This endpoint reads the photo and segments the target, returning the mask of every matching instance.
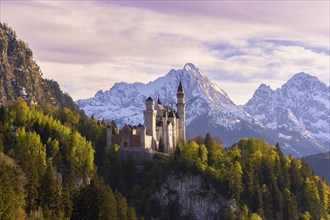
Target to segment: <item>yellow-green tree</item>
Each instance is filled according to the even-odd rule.
[[[181,157],[184,162],[189,166],[193,166],[199,158],[199,147],[198,145],[194,140],[187,145],[182,148],[181,153]]]

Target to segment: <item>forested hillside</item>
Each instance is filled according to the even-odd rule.
[[[96,215],[100,219],[116,219],[120,216],[127,216],[129,220],[136,218],[134,209],[129,207],[125,198],[119,191],[113,192],[111,188],[97,177],[94,161],[95,150],[92,142],[83,137],[79,131],[83,130],[93,136],[93,140],[97,140],[97,128],[106,127],[95,120],[87,118],[83,121],[79,114],[64,108],[59,111],[55,110],[46,114],[36,106],[29,107],[25,101],[19,98],[12,106],[1,106],[0,115],[0,219],[22,219],[26,218],[33,219],[93,219]],[[94,133],[88,132],[94,129]]]
[[[263,140],[249,139],[243,139],[228,149],[224,148],[208,135],[204,138],[197,137],[186,145],[178,148],[173,157],[169,158],[164,155],[160,154],[146,168],[144,172],[137,174],[124,172],[122,186],[126,186],[126,194],[135,206],[138,212],[144,215],[146,219],[156,218],[161,219],[184,219],[188,217],[194,219],[203,219],[198,217],[202,213],[202,209],[214,205],[213,202],[207,202],[210,192],[213,198],[225,198],[221,200],[220,208],[213,217],[217,219],[256,219],[260,217],[264,219],[329,219],[329,205],[330,189],[326,182],[313,174],[305,162],[288,156],[284,156],[279,147],[271,146]],[[200,176],[203,180],[200,188],[188,194],[184,192],[191,190],[188,186],[195,186]],[[115,151],[110,154],[113,166],[123,166],[118,163],[114,163]],[[180,187],[170,186],[173,181],[179,181]],[[194,208],[194,201],[206,206]],[[182,193],[187,197],[183,200],[179,197]],[[109,175],[115,175],[117,169],[113,167],[114,173]],[[192,183],[184,180],[191,179]]]
[[[16,33],[6,24],[0,23],[0,187],[0,219],[118,219],[136,219],[134,208],[129,207],[125,197],[119,192],[110,188],[96,173],[98,164],[94,159],[100,162],[104,156],[105,136],[106,125],[88,117],[80,111],[69,95],[62,92],[57,82],[43,78],[41,69],[33,59],[32,51],[25,42],[17,38]]]

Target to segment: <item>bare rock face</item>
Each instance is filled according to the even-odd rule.
[[[69,95],[62,92],[57,82],[43,78],[42,71],[33,58],[33,54],[32,51],[25,42],[17,38],[15,31],[5,24],[0,23],[0,105],[10,104],[19,98],[23,98],[28,104],[35,104],[43,106],[43,105],[48,104],[52,106],[56,106],[67,107],[71,109],[78,110],[78,108]]]
[[[146,219],[194,219],[198,220],[211,219],[221,219],[223,208],[231,209],[234,214],[240,211],[234,199],[228,201],[211,186],[205,182],[201,176],[197,175],[177,175],[171,174],[161,187],[160,190],[153,194],[146,208]]]

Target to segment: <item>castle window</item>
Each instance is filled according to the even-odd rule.
[[[128,147],[128,144],[125,140],[124,145],[124,147]]]

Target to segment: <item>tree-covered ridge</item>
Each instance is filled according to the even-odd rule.
[[[57,109],[44,107],[44,111],[35,106],[29,107],[24,100],[18,99],[14,105],[0,108],[0,148],[4,159],[0,159],[1,187],[0,205],[0,215],[10,216],[2,218],[15,219],[19,218],[50,219],[135,219],[137,215],[143,215],[148,219],[159,216],[159,209],[154,209],[149,205],[151,196],[159,189],[170,174],[176,173],[182,175],[200,175],[222,195],[228,199],[235,199],[240,208],[239,212],[228,208],[222,210],[222,218],[256,219],[260,217],[264,219],[329,219],[329,187],[325,181],[314,175],[305,163],[300,160],[284,156],[278,146],[271,146],[262,140],[243,139],[227,149],[209,135],[195,138],[185,145],[181,144],[170,158],[160,152],[141,172],[137,173],[133,159],[124,164],[120,159],[119,146],[115,146],[105,155],[106,124],[65,108]],[[173,219],[181,219],[180,211],[173,206],[168,215]],[[85,185],[91,178],[91,184]],[[13,207],[22,207],[14,210]]]
[[[225,148],[208,134],[204,137],[198,136],[185,145],[179,146],[174,154],[170,158],[164,154],[156,154],[154,158],[141,173],[136,173],[132,159],[125,164],[121,162],[118,145],[112,148],[99,171],[108,184],[124,193],[136,209],[138,214],[143,215],[146,219],[159,218],[183,219],[178,204],[173,204],[168,207],[163,207],[155,202],[150,200],[166,181],[166,179],[174,174],[177,178],[189,175],[199,175],[203,177],[206,184],[211,184],[218,192],[229,200],[234,199],[240,207],[239,211],[226,208],[221,211],[220,219],[330,219],[330,189],[326,182],[313,174],[305,162],[282,154],[279,146],[272,146],[262,140],[250,139],[243,139],[229,148]],[[162,216],[162,208],[169,211],[166,216]],[[173,193],[169,191],[169,195]]]
[[[69,127],[62,124],[60,120],[56,119],[51,115],[46,115],[40,110],[35,107],[30,108],[24,100],[18,99],[12,108],[6,108],[2,107],[1,112],[2,132],[7,138],[3,139],[4,152],[10,155],[18,161],[28,164],[33,161],[36,162],[40,160],[41,165],[46,166],[46,161],[49,157],[53,158],[53,163],[57,171],[67,176],[72,175],[76,177],[91,177],[95,169],[93,162],[94,158],[94,151],[91,142],[86,140],[74,127]],[[71,111],[67,110],[68,112],[64,115],[75,115]],[[76,123],[72,118],[71,124]],[[79,114],[76,119],[79,120]]]
[[[96,167],[94,163],[94,148],[92,142],[83,137],[79,131],[88,132],[93,130],[91,139],[96,145],[104,143],[99,140],[104,139],[102,134],[106,124],[100,124],[97,120],[91,119],[65,108],[61,109],[48,108],[48,115],[36,106],[29,107],[23,99],[18,99],[12,106],[0,107],[0,180],[1,184],[0,197],[0,219],[69,219],[73,217],[79,219],[85,218],[80,206],[74,206],[88,190],[99,190],[98,186],[102,188],[102,194],[96,194],[89,200],[82,200],[82,206],[86,202],[95,206],[100,213],[105,212],[108,197],[104,197],[103,193],[112,194],[112,189],[108,186],[102,185],[102,180],[92,180],[92,184],[88,185],[90,181],[96,174]],[[134,209],[128,206],[126,201],[127,216],[136,217]],[[117,199],[111,204],[115,206],[124,198],[120,193],[116,192]],[[108,217],[99,217],[95,212],[95,219],[117,219]]]
[[[253,213],[257,214],[263,219],[306,219],[308,215],[313,219],[325,219],[329,218],[330,192],[329,186],[325,181],[314,175],[307,165],[300,160],[283,155],[279,147],[271,146],[263,140],[247,139],[243,139],[226,150],[219,145],[207,135],[203,144],[198,145],[194,140],[181,149],[179,164],[189,167],[197,171],[212,182],[219,191],[228,198],[235,198],[242,208],[242,212],[239,217],[245,219]],[[236,213],[230,213],[230,209],[227,217],[238,217]]]

